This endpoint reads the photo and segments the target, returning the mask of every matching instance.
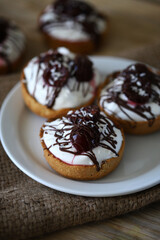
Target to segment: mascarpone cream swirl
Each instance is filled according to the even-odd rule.
[[[64,117],[55,120],[50,122],[45,122],[42,128],[43,130],[43,136],[40,140],[45,142],[46,147],[55,157],[68,164],[75,165],[96,165],[98,171],[100,168],[102,163],[106,160],[112,158],[117,157],[122,145],[123,140],[124,140],[120,129],[116,127],[112,121],[108,119],[104,113],[100,111],[97,106],[89,106],[75,111],[71,111]]]
[[[1,34],[0,41],[0,65],[9,65],[18,59],[24,50],[25,46],[26,43],[24,34],[21,31],[16,25],[13,21],[9,21],[3,18],[0,18],[0,36]]]
[[[89,70],[83,61],[87,57],[83,58],[82,56],[82,65],[84,65],[81,70],[78,76],[73,73],[79,69],[75,63],[75,59],[77,59],[77,56],[71,53],[68,49],[62,47],[55,50],[57,51],[50,50],[46,53],[42,54],[38,57],[33,58],[24,69],[24,78],[23,80],[30,95],[34,97],[39,104],[45,105],[51,109],[58,110],[64,108],[73,108],[85,104],[95,96],[95,91],[97,87],[100,83],[100,76],[97,70],[91,67],[92,63],[89,59],[84,61],[89,62]],[[42,59],[53,55],[58,54],[54,59],[47,60],[47,67],[45,61]],[[84,79],[88,74],[88,73],[84,71],[92,71],[92,73],[89,72],[89,78],[91,79]],[[61,58],[61,62],[59,62],[58,58]],[[80,80],[77,80],[79,75]],[[40,57],[42,60],[41,62]]]
[[[96,11],[96,10],[86,3],[82,1],[72,0],[67,0],[63,1],[59,0],[54,3],[46,7],[46,8],[40,16],[39,21],[40,29],[44,32],[54,37],[62,40],[77,41],[85,41],[89,39],[96,40],[98,35],[103,33],[107,27],[106,18]]]
[[[100,101],[99,103],[106,113],[113,115],[118,118],[125,120],[134,121],[148,121],[151,126],[156,117],[160,115],[160,75],[155,74],[155,73],[143,64],[138,63],[130,66],[123,71],[115,73],[110,76],[110,83],[103,88],[100,95]]]

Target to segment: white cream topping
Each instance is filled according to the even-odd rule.
[[[56,110],[64,108],[73,108],[84,104],[90,100],[95,94],[95,90],[98,85],[100,84],[101,80],[99,72],[95,69],[94,70],[94,75],[93,79],[89,82],[84,82],[78,83],[75,77],[73,77],[69,78],[67,84],[63,86],[60,92],[57,97],[53,106],[52,109]],[[47,105],[50,99],[49,100],[48,96],[52,97],[52,94],[54,94],[55,88],[44,84],[43,73],[45,68],[45,64],[41,62],[41,68],[39,69],[38,57],[34,57],[24,69],[24,70],[25,79],[24,80],[28,91],[30,95],[35,97],[36,101],[43,105]],[[71,57],[69,58],[74,58],[74,55],[67,50],[69,49],[63,48],[59,48],[58,50],[61,54]],[[79,83],[79,87],[78,89],[78,85]],[[85,96],[84,92],[86,92]]]
[[[67,128],[64,134],[64,138],[62,135],[61,142],[65,141],[64,140],[66,135],[67,135],[67,141],[69,148],[70,146],[70,151],[76,152],[75,148],[72,144],[70,140],[70,136],[71,130],[67,130],[68,127],[64,125],[63,121],[60,119],[58,119],[51,122],[45,122],[43,129],[44,131],[43,136],[41,140],[43,140],[46,146],[53,155],[61,160],[66,163],[74,165],[95,165],[92,161],[88,156],[84,155],[77,155],[63,151],[60,150],[59,145],[54,145],[56,142],[57,137],[55,135],[55,131],[53,131],[53,126],[57,129]],[[98,146],[92,149],[92,150],[95,155],[97,160],[99,164],[100,167],[102,163],[102,162],[113,157],[118,157],[112,151],[107,149],[100,146]],[[116,135],[114,138],[115,141],[117,141],[116,148],[115,146],[115,151],[118,153],[122,145],[123,139],[121,132],[118,128],[114,127],[113,129]],[[99,126],[99,131],[101,132],[106,131],[106,124],[104,123],[100,123]],[[102,140],[102,135],[100,135],[100,142],[105,144],[107,142],[104,140]],[[102,112],[100,113],[106,117],[104,113]],[[108,141],[108,146],[112,147],[111,146]],[[110,120],[109,121],[113,124]]]
[[[58,16],[54,11],[54,9],[52,5],[49,5],[45,10],[41,16],[40,19],[40,25],[45,23],[47,22],[51,22],[47,24],[46,24],[43,30],[51,36],[52,36],[59,39],[73,41],[85,41],[91,38],[91,36],[83,30],[83,28],[81,24],[71,19],[64,22],[58,22]],[[107,26],[107,22],[102,19],[94,15],[91,15],[89,19],[90,21],[94,21],[97,26],[97,32],[101,34],[102,33],[104,32]],[[86,16],[82,14],[78,16],[79,20],[82,21],[85,17]]]
[[[122,92],[122,85],[124,81],[124,78],[118,77],[115,79],[110,83],[106,86],[105,86],[101,92],[100,102],[100,106],[104,108],[104,111],[121,119],[128,120],[132,119],[135,121],[146,121],[148,120],[144,118],[139,115],[135,112],[127,109],[122,106],[121,105],[122,111],[120,108],[118,104],[112,101],[113,102],[108,102],[107,99],[109,98],[109,94],[107,90],[108,89],[114,85],[115,91],[119,91],[122,93],[119,95],[120,99],[121,99],[125,100],[127,105],[131,106],[134,110],[135,105],[128,102],[130,102],[126,95]],[[151,98],[148,103],[143,104],[143,106],[152,108],[151,109],[151,111],[155,117],[160,115],[160,105],[159,107],[158,103],[152,102]],[[160,95],[160,90],[157,86],[153,85],[152,84],[152,88]],[[149,113],[148,112],[144,112],[145,116],[149,118],[151,117]],[[143,92],[140,93],[143,95]],[[130,117],[130,118],[128,117],[129,115]]]
[[[14,28],[13,30],[12,26],[15,26],[14,23],[11,23],[11,28],[10,26],[7,32],[7,36],[5,40],[0,44],[0,52],[4,54],[9,61],[9,62],[13,62],[18,59],[21,54],[23,51],[25,47],[25,37],[24,35],[19,28]]]

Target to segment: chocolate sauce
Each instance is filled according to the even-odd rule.
[[[95,105],[94,106],[90,105],[92,106],[87,106],[84,108],[80,108],[83,110],[79,111],[78,112],[78,116],[80,117],[77,117],[77,113],[75,114],[73,113],[69,115],[68,113],[69,119],[72,123],[76,125],[85,122],[92,120],[92,121],[97,122],[100,117],[100,112],[99,107]]]
[[[78,0],[56,0],[53,4],[53,11],[57,14],[57,18],[43,23],[41,23],[40,29],[44,29],[44,32],[48,25],[52,25],[53,29],[58,23],[58,25],[67,21],[71,20],[80,24],[85,32],[89,34],[91,38],[95,43],[96,46],[98,46],[100,42],[100,34],[97,27],[97,24],[94,18],[106,19],[105,18],[102,14],[101,14],[97,12],[94,8],[85,2]]]
[[[74,60],[68,57],[63,55],[59,52],[50,50],[46,53],[40,55],[37,62],[38,64],[37,78],[35,86],[33,93],[33,98],[35,95],[36,87],[38,83],[39,76],[39,72],[42,68],[42,64],[46,66],[43,66],[43,75],[42,75],[44,83],[44,87],[48,88],[47,93],[46,100],[48,100],[47,106],[48,108],[52,108],[55,102],[55,101],[64,85],[68,86],[69,90],[72,91],[78,90],[80,86],[80,84],[85,85],[82,83],[86,82],[90,82],[92,80],[93,76],[93,69],[92,62],[85,56],[77,56]],[[72,90],[67,84],[70,77],[75,77],[76,81],[75,80],[75,85]],[[82,88],[84,97],[88,92],[88,87],[85,89]],[[49,92],[49,87],[53,87],[52,92]]]
[[[55,145],[59,145],[60,150],[66,152],[71,153],[75,155],[84,155],[89,157],[96,166],[99,172],[100,168],[99,164],[93,151],[93,148],[100,146],[104,148],[108,149],[112,152],[118,157],[118,153],[115,151],[117,142],[113,138],[117,136],[114,131],[114,125],[107,118],[104,114],[100,112],[99,108],[96,106],[92,106],[88,107],[84,107],[79,110],[69,112],[66,116],[62,118],[63,126],[60,130],[53,126],[49,127],[55,132],[56,142],[54,145],[49,146],[48,150]],[[71,146],[75,146],[75,150],[73,151]]]
[[[103,108],[104,106],[105,101],[110,102],[114,102],[118,105],[121,110],[133,123],[133,127],[137,126],[136,125],[136,121],[125,111],[128,110],[135,113],[148,121],[148,125],[152,127],[155,117],[150,107],[144,104],[147,103],[151,101],[159,104],[160,106],[160,97],[158,93],[156,92],[155,88],[156,86],[159,90],[160,88],[160,76],[154,73],[147,67],[143,64],[137,63],[138,64],[133,64],[128,67],[121,72],[114,73],[114,76],[113,81],[115,77],[116,78],[124,79],[124,84],[123,82],[122,88],[119,84],[109,87],[111,88],[106,89],[107,93],[107,97],[105,99],[105,92],[104,95],[104,100],[102,104]],[[126,95],[129,100],[127,102],[119,97],[122,92]]]

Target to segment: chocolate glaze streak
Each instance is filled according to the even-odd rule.
[[[85,107],[80,109],[73,112],[68,113],[67,116],[62,118],[64,128],[60,129],[57,129],[53,126],[49,126],[51,131],[55,131],[56,143],[53,145],[49,146],[48,150],[55,145],[59,145],[60,150],[66,152],[71,153],[75,155],[84,155],[89,157],[96,166],[98,172],[100,168],[99,164],[93,151],[93,148],[100,146],[109,150],[117,156],[119,154],[115,151],[117,142],[113,139],[116,135],[113,128],[114,128],[113,124],[102,114],[100,112],[98,106],[91,106]],[[99,130],[101,123],[105,128]],[[72,150],[72,146],[76,147],[74,151]],[[63,137],[63,142],[62,140]]]
[[[52,108],[63,86],[65,85],[69,88],[70,92],[74,91],[79,90],[80,86],[82,86],[83,97],[84,96],[85,97],[88,92],[89,88],[89,84],[88,87],[84,87],[84,83],[87,82],[91,81],[93,77],[93,72],[92,63],[87,57],[83,56],[78,56],[73,60],[66,56],[64,56],[58,52],[50,50],[46,53],[40,55],[36,64],[38,64],[38,68],[35,87],[33,93],[33,98],[35,95],[36,87],[38,83],[39,79],[39,72],[42,68],[41,69],[41,64],[44,64],[45,66],[43,74],[44,86],[45,88],[47,85],[47,94],[46,98],[47,102],[48,102],[46,106],[49,108]],[[68,79],[74,77],[75,77],[76,81],[75,80],[75,85],[71,88],[68,84]],[[50,91],[50,87],[52,87],[52,91]]]
[[[41,25],[40,29],[43,29],[45,32],[45,28],[53,27],[59,26],[67,21],[72,20],[80,24],[85,32],[88,33],[95,43],[97,45],[99,44],[100,40],[100,35],[98,31],[96,22],[94,21],[93,16],[99,18],[104,19],[104,16],[95,11],[90,5],[85,2],[78,0],[56,0],[53,4],[53,11],[57,14],[57,18],[49,22],[41,23]],[[83,16],[83,18],[80,17]]]
[[[112,86],[110,88],[106,89],[107,93],[107,95],[105,98],[105,92],[102,97],[104,98],[102,104],[103,108],[104,107],[105,101],[110,102],[115,102],[119,107],[124,114],[134,123],[133,126],[134,128],[136,125],[136,123],[132,117],[125,111],[128,110],[135,113],[148,121],[148,125],[152,127],[155,117],[151,110],[150,106],[145,105],[146,103],[153,102],[158,103],[160,106],[160,97],[158,93],[156,92],[155,88],[156,88],[160,89],[160,76],[150,71],[144,64],[136,63],[138,64],[133,64],[128,67],[124,71],[115,73],[113,79],[118,78],[124,79],[124,82],[121,89],[120,85]],[[128,97],[129,101],[127,102],[121,99],[120,95],[122,92]]]

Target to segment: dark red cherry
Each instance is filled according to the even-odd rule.
[[[96,125],[91,127],[92,126],[86,125],[75,125],[72,130],[71,135],[71,141],[73,145],[76,149],[78,154],[80,154],[80,153],[92,150],[94,147],[98,146],[100,138],[100,135],[98,129]]]
[[[0,43],[2,43],[5,39],[7,36],[7,32],[9,25],[8,21],[2,18],[0,18]]]
[[[91,61],[90,61],[88,57],[79,55],[75,59],[75,76],[78,82],[89,82],[93,77],[93,65]]]
[[[152,72],[143,64],[139,63],[135,64],[133,64],[131,65],[122,72],[121,71],[120,76],[124,77],[125,79],[122,89],[123,93],[128,97],[128,99],[136,103],[142,104],[146,103],[149,99],[151,94],[151,84],[153,76]]]

